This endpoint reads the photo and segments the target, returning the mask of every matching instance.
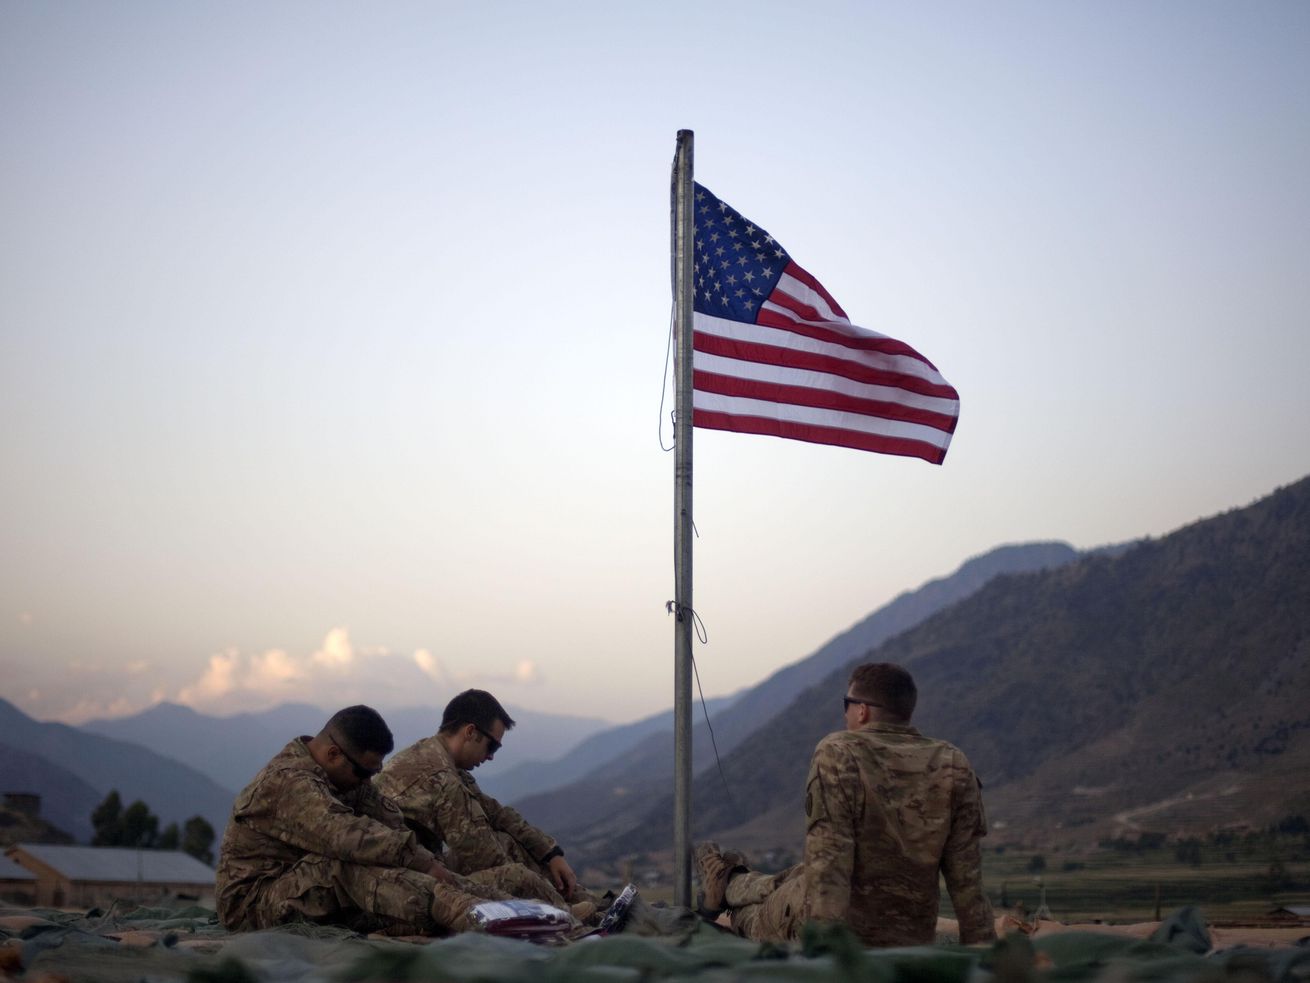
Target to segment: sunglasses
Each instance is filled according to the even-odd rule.
[[[488,746],[488,757],[494,756],[501,748],[502,744],[483,729],[474,725],[478,732],[486,739]]]
[[[353,758],[345,749],[340,741],[330,731],[329,736],[342,755],[352,767],[354,773],[357,778],[362,781],[367,781],[379,774],[382,768],[372,769],[366,768]]]
[[[882,705],[856,698],[845,696],[843,699],[843,713],[847,712],[852,704],[857,704],[874,708],[885,709]]]

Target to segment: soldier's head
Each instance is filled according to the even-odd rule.
[[[911,675],[901,666],[889,663],[865,663],[855,668],[851,674],[843,704],[847,729],[856,730],[872,722],[909,724],[917,701],[917,689]]]
[[[500,748],[505,732],[516,723],[493,695],[484,690],[470,689],[459,694],[446,706],[438,733],[458,767],[469,770],[492,758]]]
[[[369,781],[381,770],[383,758],[392,751],[394,744],[392,733],[379,713],[368,706],[358,705],[342,709],[333,715],[324,727],[309,743],[308,747],[317,764],[327,773],[333,785],[343,791],[349,791]]]

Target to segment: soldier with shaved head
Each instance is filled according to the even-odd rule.
[[[918,697],[914,681],[905,668],[887,663],[867,663],[854,669],[842,702],[846,729],[826,736],[814,750],[806,785],[805,862],[775,876],[749,871],[742,857],[708,842],[697,847],[696,859],[703,891],[702,912],[713,916],[729,909],[734,931],[751,939],[792,940],[806,921],[844,922],[869,946],[927,945],[934,941],[939,899],[939,876],[944,877],[959,924],[960,942],[970,944],[995,939],[993,915],[982,885],[980,840],[986,831],[980,784],[963,752],[948,743],[922,736],[910,723]]]

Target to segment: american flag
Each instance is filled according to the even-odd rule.
[[[853,324],[825,288],[795,262],[776,240],[698,183],[694,187],[695,230],[693,344],[694,427],[777,436],[918,458],[941,464],[958,420],[959,396],[927,359],[903,342]]]

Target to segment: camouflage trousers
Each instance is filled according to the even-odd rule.
[[[511,863],[474,871],[467,870],[456,853],[450,856],[452,869],[462,870],[471,881],[497,888],[516,897],[539,900],[568,911],[570,903],[586,900],[601,905],[579,885],[570,897],[566,898],[555,888],[548,868],[534,859],[513,837],[499,831],[494,834]]]
[[[773,875],[749,871],[735,874],[728,883],[725,897],[730,913],[732,928],[736,934],[757,941],[785,941],[797,938],[804,921],[805,878],[803,865],[799,864]]]
[[[260,884],[248,906],[242,928],[259,929],[296,921],[337,924],[362,932],[385,932],[389,934],[443,934],[468,928],[466,916],[471,908],[484,900],[504,900],[510,895],[491,886],[456,877],[454,885],[441,882],[426,873],[406,869],[359,865],[320,856],[306,856],[280,877]]]
[[[475,884],[499,890],[513,897],[541,901],[567,910],[569,906],[547,877],[520,863],[511,863],[470,873],[466,878]]]

